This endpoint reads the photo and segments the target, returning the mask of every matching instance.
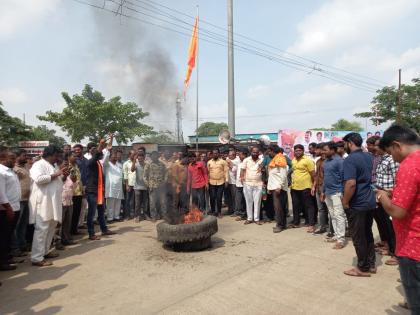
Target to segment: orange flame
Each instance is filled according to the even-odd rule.
[[[189,212],[184,216],[184,220],[183,223],[185,224],[189,224],[201,221],[203,216],[203,213],[197,208],[193,208],[189,210]]]

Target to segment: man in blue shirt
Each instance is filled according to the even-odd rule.
[[[371,186],[371,179],[373,163],[371,155],[362,151],[361,147],[363,141],[360,134],[352,132],[346,135],[343,139],[345,143],[345,148],[349,156],[343,161],[343,169],[344,191],[342,203],[348,218],[350,231],[357,256],[358,261],[356,267],[344,272],[348,276],[369,277],[372,273],[376,273],[375,259],[374,240],[372,232],[373,215],[372,214],[376,206],[375,195]]]
[[[324,144],[323,145],[322,150],[325,155],[326,159],[324,163],[324,174],[323,189],[321,197],[321,201],[325,200],[330,216],[335,234],[333,238],[327,239],[328,242],[335,242],[333,249],[342,249],[345,244],[345,229],[346,217],[341,200],[343,191],[343,158],[337,154],[337,148],[334,142],[329,142]]]

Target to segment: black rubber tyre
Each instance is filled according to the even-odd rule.
[[[213,216],[205,216],[200,222],[188,224],[184,224],[172,225],[165,222],[158,223],[156,229],[157,227],[158,240],[163,242],[164,244],[169,245],[177,243],[191,242],[193,241],[205,239],[210,237],[218,231],[217,218]]]

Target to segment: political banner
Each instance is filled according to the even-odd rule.
[[[284,149],[286,155],[288,155],[291,159],[293,156],[293,149],[294,145],[299,144],[303,145],[305,149],[305,153],[308,154],[309,152],[309,143],[317,143],[333,141],[336,142],[341,141],[343,137],[352,131],[339,131],[317,130],[297,130],[285,129],[283,130],[279,130],[278,137],[278,145]],[[362,136],[363,141],[363,145],[365,145],[367,139],[373,135],[380,136],[382,135],[382,131],[363,131],[358,133]]]

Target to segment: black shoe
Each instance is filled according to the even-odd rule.
[[[19,264],[25,262],[25,259],[23,258],[13,258],[8,260],[8,264],[12,265]]]
[[[9,271],[14,270],[18,267],[16,265],[12,264],[4,264],[0,265],[0,271]]]
[[[71,240],[67,241],[62,241],[62,245],[66,246],[78,244],[76,243],[78,242]]]
[[[325,234],[323,233],[327,232],[326,228],[320,228],[320,229],[314,232],[314,234]]]

